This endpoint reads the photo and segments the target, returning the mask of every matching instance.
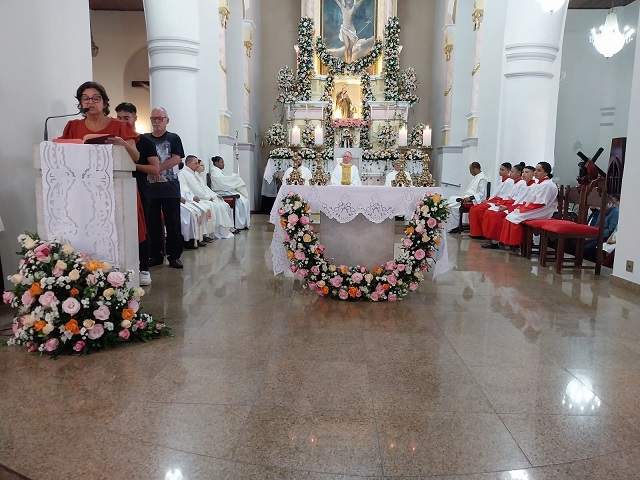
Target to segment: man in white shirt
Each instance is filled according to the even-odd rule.
[[[204,203],[210,210],[214,228],[213,233],[216,238],[231,238],[234,232],[232,214],[230,207],[222,198],[208,187],[197,171],[200,160],[195,155],[188,155],[185,160],[185,167],[180,171],[179,178],[182,190],[192,193],[194,203]],[[206,229],[210,232],[211,228]]]
[[[394,170],[387,174],[385,181],[385,186],[389,187],[393,186],[391,181],[395,180],[398,173],[400,169],[401,164],[401,160],[395,160],[393,163]],[[413,185],[412,184],[411,178],[407,173],[407,177],[409,180],[409,186]]]
[[[225,174],[223,170],[225,165],[224,159],[218,155],[211,158],[213,165],[210,173],[212,188],[214,191],[221,192],[225,191],[236,192],[240,195],[235,204],[236,205],[235,228],[242,229],[250,227],[250,205],[248,192],[244,180],[238,175],[234,173],[230,175]]]
[[[307,168],[301,165],[298,170],[304,181],[304,184],[307,185],[309,184],[309,180],[313,177],[311,171]],[[293,167],[289,167],[285,172],[283,178],[283,185],[288,185],[288,180],[291,175],[293,171]]]
[[[335,167],[331,175],[330,185],[341,185],[360,186],[362,185],[358,169],[351,161],[352,159],[352,153],[348,151],[343,154],[342,162]]]
[[[450,233],[459,233],[458,229],[460,217],[460,207],[462,203],[470,203],[477,204],[485,200],[487,191],[487,185],[488,179],[482,171],[480,164],[477,162],[472,162],[469,166],[469,171],[473,178],[464,193],[460,196],[449,197],[448,203],[451,212],[446,224],[446,230]]]

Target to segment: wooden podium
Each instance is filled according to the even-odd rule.
[[[38,171],[36,181],[37,226],[39,236],[43,239],[57,239],[72,244],[76,251],[86,253],[92,258],[110,263],[122,271],[134,270],[130,286],[139,286],[139,271],[136,180],[131,176],[136,167],[123,147],[110,145],[85,145],[43,142],[35,149],[35,167]]]

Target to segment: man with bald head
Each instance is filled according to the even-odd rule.
[[[341,163],[335,167],[331,175],[330,185],[342,185],[361,186],[362,184],[358,169],[352,162],[352,152],[346,151],[343,155]]]
[[[150,119],[153,131],[144,136],[154,144],[159,162],[159,174],[148,175],[150,206],[149,211],[148,228],[150,244],[150,266],[164,265],[162,217],[166,228],[166,251],[170,267],[181,269],[183,265],[180,259],[183,249],[180,214],[180,185],[178,177],[179,170],[178,166],[184,156],[184,152],[181,140],[177,134],[167,131],[169,120],[168,112],[162,107],[157,107],[152,110]]]

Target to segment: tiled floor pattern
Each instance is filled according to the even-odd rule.
[[[606,275],[598,278],[587,272],[559,275],[507,252],[482,250],[479,242],[460,235],[449,236],[449,251],[456,270],[421,285],[419,292],[396,304],[352,304],[322,299],[302,289],[299,281],[270,274],[268,249],[271,238],[265,216],[254,216],[252,230],[183,255],[184,271],[160,267],[152,270],[153,283],[142,302],[146,310],[174,325],[175,337],[81,357],[39,358],[16,348],[0,347],[0,463],[34,480],[91,479],[257,479],[352,480],[364,478],[430,478],[478,480],[617,479],[640,478],[640,301],[635,294],[611,286]],[[9,313],[2,309],[5,324]]]

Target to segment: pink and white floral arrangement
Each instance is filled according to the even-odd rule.
[[[66,353],[85,353],[124,342],[145,341],[171,335],[171,328],[141,311],[140,299],[144,294],[143,288],[131,288],[127,287],[132,271],[123,273],[113,269],[109,263],[90,259],[87,255],[75,252],[72,246],[55,241],[44,241],[34,234],[23,234],[18,237],[23,258],[19,261],[19,271],[8,277],[15,287],[3,293],[3,302],[16,309],[13,325],[14,337],[9,340],[9,345],[23,345],[30,352],[55,355]]]
[[[280,224],[283,229],[283,241],[287,256],[291,264],[290,269],[305,282],[305,287],[321,296],[350,301],[397,301],[417,289],[435,256],[442,234],[441,230],[449,214],[448,202],[438,194],[425,196],[417,205],[405,231],[406,236],[401,243],[401,252],[399,256],[371,270],[359,265],[354,266],[338,265],[326,260],[324,256],[324,247],[315,233],[309,215],[310,205],[297,194],[290,192],[283,200],[279,210]]]

